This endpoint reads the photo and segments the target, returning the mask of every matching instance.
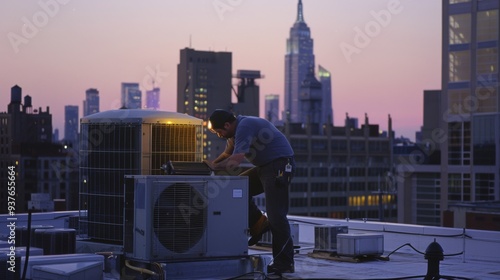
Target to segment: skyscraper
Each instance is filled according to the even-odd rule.
[[[99,112],[99,92],[98,90],[94,88],[89,88],[91,89],[86,90],[86,98],[83,102],[83,116],[85,116]]]
[[[313,50],[313,41],[311,38],[309,28],[304,20],[302,2],[303,1],[299,0],[298,5],[296,21],[290,30],[290,35],[287,41],[285,60],[285,97],[283,117],[282,117],[284,121],[288,120],[291,122],[300,122],[301,114],[299,100],[299,94],[301,85],[310,69],[314,69],[315,66]]]
[[[152,90],[146,91],[146,108],[151,109],[157,110],[161,107],[159,106],[160,94],[160,88],[156,87],[155,86]]]
[[[319,64],[318,69],[319,80],[322,86],[322,118],[320,123],[323,124],[329,123],[332,124],[334,123],[333,114],[332,100],[331,77],[331,73],[326,69]]]
[[[500,145],[500,114],[498,93],[500,76],[499,68],[499,33],[500,29],[499,16],[499,1],[485,0],[471,0],[467,1],[449,0],[443,2],[442,83],[443,94],[442,103],[442,129],[447,135],[441,155],[441,189],[442,207],[446,207],[448,203],[461,202],[491,201],[500,199]]]
[[[141,109],[142,105],[142,99],[141,95],[142,93],[139,88],[139,84],[137,83],[122,83],[121,88],[121,99],[122,107],[129,109]]]
[[[277,124],[279,120],[279,95],[277,94],[269,94],[265,96],[265,118],[269,121],[274,124]]]
[[[222,109],[231,110],[232,106],[231,100],[232,62],[232,54],[227,52],[197,51],[189,48],[185,48],[180,51],[180,60],[177,70],[177,112],[184,113],[207,121],[210,114],[216,109]],[[212,160],[223,151],[225,146],[225,141],[221,141],[215,134],[205,132],[207,145],[204,148],[204,156]]]
[[[66,105],[65,108],[65,121],[64,140],[68,142],[75,143],[77,142],[78,138],[79,116],[78,110],[78,106],[70,105]]]
[[[451,211],[452,207],[459,205],[467,205],[481,210],[481,203],[489,203],[500,200],[500,108],[498,95],[500,75],[498,69],[500,62],[498,54],[500,45],[499,37],[500,25],[499,16],[500,2],[496,0],[444,0],[442,8],[442,89],[426,93],[426,97],[435,104],[425,103],[424,136],[421,145],[425,148],[421,154],[433,159],[432,164],[427,164],[414,155],[398,168],[398,202],[400,206],[398,214],[398,222],[465,228],[469,228],[475,219],[471,211]],[[482,217],[483,224],[489,224],[486,218]],[[435,107],[436,102],[441,104],[440,108]]]

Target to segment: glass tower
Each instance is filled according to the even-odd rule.
[[[86,98],[83,103],[83,116],[85,116],[99,112],[99,92],[98,90],[94,88],[89,88],[91,89],[86,90]]]
[[[500,116],[498,95],[499,67],[499,0],[448,0],[443,2],[443,59],[442,72],[443,102],[442,108],[443,120],[441,128],[446,134],[441,159],[441,197],[443,210],[451,203],[491,201],[500,199],[499,175],[500,165]]]

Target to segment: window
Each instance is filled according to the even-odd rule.
[[[486,11],[479,11],[477,14],[477,41],[480,42],[494,41],[498,40],[499,23],[498,10],[488,10]]]
[[[495,130],[490,128],[495,127],[495,116],[476,116],[473,120],[473,126],[474,130],[473,137],[473,155],[474,165],[495,165],[496,148],[495,141]]]
[[[498,72],[498,55],[497,48],[479,48],[477,51],[477,74],[493,74]]]
[[[492,173],[477,173],[475,176],[476,185],[475,196],[475,200],[478,201],[491,201],[495,200],[494,176],[494,174]]]
[[[471,14],[455,14],[449,16],[449,45],[460,44],[465,44],[470,43],[471,35]]]
[[[470,53],[469,49],[464,51],[449,51],[449,82],[453,82],[470,81],[470,73],[471,64]]]

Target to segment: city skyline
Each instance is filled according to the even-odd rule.
[[[83,3],[64,0],[41,0],[37,2],[17,2],[0,5],[0,34],[4,35],[0,43],[0,60],[5,65],[1,69],[0,104],[4,104],[0,111],[5,111],[10,100],[10,88],[16,84],[23,88],[23,96],[31,95],[34,108],[49,106],[54,119],[52,127],[64,133],[64,105],[78,105],[81,109],[87,88],[96,88],[100,94],[102,111],[120,108],[120,87],[122,82],[138,82],[143,94],[155,86],[161,88],[160,110],[176,111],[175,104],[177,79],[176,68],[179,61],[179,50],[188,47],[198,50],[225,51],[233,53],[233,73],[240,69],[261,71],[265,78],[259,80],[261,96],[260,113],[264,116],[264,95],[277,93],[280,97],[280,114],[284,107],[284,61],[289,30],[296,18],[297,0],[263,1],[229,1],[225,0],[195,1],[152,1],[147,4],[130,1],[111,2],[87,1]],[[343,126],[346,112],[351,117],[362,119],[367,112],[371,124],[380,124],[381,130],[387,130],[387,115],[391,115],[396,135],[414,139],[414,134],[422,124],[423,91],[441,88],[441,1],[381,0],[363,0],[315,1],[303,0],[304,18],[310,28],[314,46],[316,65],[322,65],[332,73],[332,94],[335,126]]]

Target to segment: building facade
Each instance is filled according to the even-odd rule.
[[[320,123],[325,124],[334,124],[334,120],[332,100],[331,73],[326,69],[320,65],[318,67],[318,72],[319,80],[322,86],[322,118]]]
[[[232,110],[231,96],[232,86],[232,54],[228,52],[198,51],[190,48],[185,48],[180,51],[180,61],[177,68],[177,112],[187,114],[200,119],[207,120],[212,112],[216,109],[221,109]],[[224,150],[225,142],[218,138],[215,134],[209,133],[205,129],[206,145],[204,148],[204,156],[209,159],[214,159]]]
[[[48,107],[46,111],[40,109],[33,109],[31,96],[27,95],[22,99],[22,88],[16,85],[11,90],[11,100],[7,107],[7,112],[0,113],[0,165],[3,169],[15,172],[15,213],[25,213],[28,209],[28,204],[32,193],[48,193],[52,199],[65,200],[65,209],[78,209],[78,181],[77,177],[78,168],[74,166],[77,164],[76,155],[71,155],[72,151],[67,149],[61,144],[52,143],[52,116]],[[9,194],[7,187],[0,189],[0,213],[6,213]],[[3,186],[7,186],[9,181],[8,172],[1,172],[0,179]]]
[[[394,183],[392,184],[392,148],[393,134],[390,116],[388,121],[390,133],[386,133],[387,137],[380,133],[378,125],[370,124],[367,117],[361,128],[354,128],[350,126],[350,120],[347,115],[343,127],[326,126],[325,131],[321,131],[317,124],[303,125],[298,123],[286,124],[280,128],[285,134],[289,140],[295,153],[296,171],[290,189],[290,205],[289,214],[307,216],[326,217],[344,219],[364,219],[388,221],[397,221],[397,202]],[[265,200],[262,194],[256,198],[256,203],[265,210]]]
[[[160,106],[160,88],[156,87],[151,90],[147,91],[146,92],[146,108],[155,110],[159,110]]]
[[[99,92],[96,88],[91,88],[86,90],[85,94],[86,98],[83,102],[83,116],[86,116],[91,114],[98,113],[100,110]]]
[[[137,83],[122,83],[121,86],[121,100],[122,106],[123,108],[132,109],[141,109],[142,107],[142,93],[139,88],[139,84]]]
[[[66,105],[65,108],[65,124],[64,137],[64,141],[71,143],[77,144],[78,140],[79,118],[79,110],[78,106],[70,105]]]
[[[403,212],[401,208],[398,222],[404,222],[431,225],[464,226],[464,223],[453,223],[454,218],[448,210],[455,205],[467,203],[487,203],[500,200],[500,105],[498,95],[498,82],[500,78],[498,67],[500,62],[498,54],[500,25],[499,20],[500,1],[490,0],[444,0],[442,12],[442,85],[440,113],[438,117],[439,122],[434,130],[427,131],[427,135],[423,137],[424,155],[431,156],[440,153],[440,164],[432,166],[425,166],[418,156],[412,155],[399,167],[398,184],[398,193],[401,197],[400,202],[407,202]]]
[[[279,121],[279,95],[277,94],[269,94],[265,96],[265,118],[272,123],[276,125]]]

